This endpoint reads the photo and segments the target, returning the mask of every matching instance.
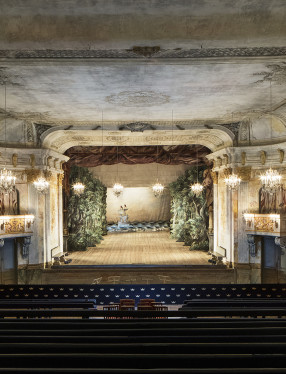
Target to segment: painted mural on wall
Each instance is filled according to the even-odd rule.
[[[18,190],[14,190],[13,192],[9,194],[4,194],[2,191],[0,194],[0,215],[15,215],[19,214],[19,194]]]
[[[71,187],[70,192],[68,206],[68,227],[69,231],[68,244],[68,251],[85,250],[89,247],[94,246],[102,240],[102,236],[106,233],[106,187],[99,180],[94,178],[87,168],[72,166],[70,170],[70,176],[69,180],[70,186],[79,181],[85,185],[85,189],[83,194],[79,196],[74,194]]]
[[[276,214],[286,213],[286,189],[284,188],[279,189],[276,193],[270,194],[271,193],[265,191],[261,188],[260,187],[259,194],[259,213],[263,214],[278,213]]]
[[[171,197],[171,236],[177,240],[185,243],[185,245],[190,246],[190,250],[208,250],[209,246],[208,239],[208,210],[206,196],[206,188],[200,196],[196,196],[189,186],[197,182],[197,168],[193,167],[188,170],[174,182],[169,185]],[[206,167],[199,167],[198,178],[199,182],[203,184],[203,177]]]

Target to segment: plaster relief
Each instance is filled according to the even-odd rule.
[[[260,160],[262,165],[265,165],[266,161],[266,155],[267,155],[265,151],[261,151],[260,154]]]
[[[285,153],[283,150],[279,149],[278,148],[279,155],[279,159],[280,163],[283,163],[284,159]]]
[[[242,152],[241,155],[241,164],[244,166],[246,163],[246,152]]]
[[[148,106],[146,107],[164,104],[169,102],[170,97],[159,92],[151,91],[123,91],[119,93],[107,96],[105,100],[109,103],[127,107],[141,107]]]

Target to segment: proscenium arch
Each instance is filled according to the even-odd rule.
[[[227,129],[217,125],[216,128],[208,129],[202,127],[198,127],[188,130],[181,131],[177,130],[149,130],[142,132],[118,131],[111,131],[107,130],[101,131],[95,131],[88,129],[80,128],[82,129],[66,130],[57,128],[53,128],[45,132],[41,138],[42,144],[44,148],[53,150],[62,154],[68,149],[75,146],[112,146],[116,145],[121,146],[134,146],[157,145],[178,145],[199,144],[207,147],[213,152],[233,145],[233,134]]]

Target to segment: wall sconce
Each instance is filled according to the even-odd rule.
[[[34,215],[26,215],[25,218],[27,227],[30,228],[32,224],[33,224],[35,219]]]
[[[243,216],[244,219],[246,224],[246,227],[251,228],[252,224],[252,223],[254,220],[254,214],[252,213],[244,213]]]
[[[2,237],[0,240],[0,248],[4,247],[4,240]]]
[[[270,217],[271,221],[274,225],[275,229],[278,229],[279,228],[279,224],[280,216],[279,214],[270,214]]]
[[[254,218],[254,214],[252,213],[244,213],[243,215],[244,219],[246,222],[250,221]]]

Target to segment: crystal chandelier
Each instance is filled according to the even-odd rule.
[[[122,194],[124,186],[117,182],[116,182],[113,186],[113,194],[117,197],[118,197]],[[118,162],[119,164],[118,157],[118,145],[117,148],[117,180],[118,182]]]
[[[265,174],[260,175],[260,180],[262,185],[262,189],[266,192],[273,194],[282,187],[281,181],[283,177],[279,174],[277,170],[273,170],[270,165],[270,169],[266,170]],[[272,109],[272,92],[271,79],[270,81],[270,113]],[[271,149],[272,147],[272,113],[271,115],[271,121],[270,125],[271,133],[270,131]]]
[[[12,171],[8,170],[4,167],[0,172],[0,191],[1,191],[5,194],[9,194],[15,190],[15,186],[16,178],[12,173]],[[4,121],[5,141],[5,145],[6,143],[6,133],[7,129],[6,120],[7,113],[6,106],[6,84],[5,82],[4,91],[4,97],[5,117]]]
[[[197,182],[198,183],[193,184],[191,187],[192,192],[198,197],[202,192],[204,187],[203,185]]]
[[[163,194],[164,188],[164,186],[160,183],[157,182],[157,183],[152,186],[152,189],[155,197],[159,197]]]
[[[159,197],[163,194],[164,190],[164,186],[160,183],[159,184],[158,177],[158,154],[159,156],[158,147],[158,143],[157,145],[157,155],[156,159],[157,163],[157,180],[156,182],[152,187],[153,192],[155,197]]]
[[[226,185],[229,189],[234,191],[237,190],[241,182],[241,178],[239,178],[236,174],[232,173],[226,178],[225,179],[225,183]]]
[[[123,186],[119,183],[115,183],[113,187],[113,192],[116,197],[118,197],[122,194],[123,190]]]
[[[273,170],[272,167],[265,172],[265,174],[261,175],[260,178],[262,185],[262,189],[266,192],[270,193],[271,194],[275,193],[280,187],[281,189],[281,183],[282,177],[278,172],[277,170]]]
[[[13,173],[5,168],[0,171],[0,191],[4,192],[4,194],[8,194],[14,191],[16,178],[13,174],[11,174]]]
[[[78,182],[76,183],[72,186],[72,187],[74,191],[74,194],[78,196],[82,195],[84,191],[85,187],[85,185],[81,184],[83,183]]]
[[[198,146],[197,149],[197,182],[194,184],[190,186],[193,193],[198,197],[200,196],[203,190],[204,186],[200,183],[199,184],[198,177]]]
[[[42,176],[40,176],[37,180],[33,182],[33,184],[36,189],[38,193],[42,194],[46,194],[48,192],[49,186],[49,182]]]

